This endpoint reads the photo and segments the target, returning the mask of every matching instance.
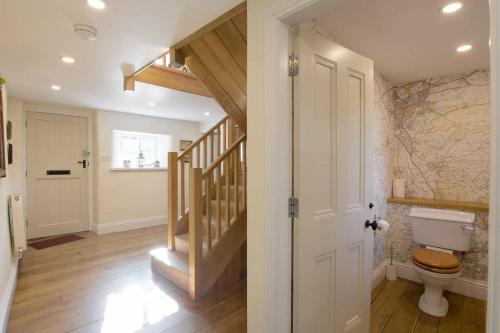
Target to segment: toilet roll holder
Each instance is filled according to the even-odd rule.
[[[365,228],[369,228],[371,227],[373,231],[377,230],[378,228],[377,215],[374,215],[374,217],[373,221],[367,220],[365,222]]]

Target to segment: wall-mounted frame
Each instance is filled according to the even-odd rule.
[[[4,115],[3,102],[3,98],[2,89],[0,89],[0,177],[6,177],[6,170],[5,149],[5,145],[4,126]]]
[[[180,140],[179,143],[179,151],[181,152],[187,149],[193,142],[192,140]],[[183,158],[185,163],[189,163],[191,159],[191,155],[189,154]]]
[[[7,121],[7,126],[6,130],[7,134],[7,140],[11,140],[12,136],[12,123],[11,121]]]
[[[7,160],[9,165],[11,165],[13,162],[13,145],[10,143],[8,143],[7,156]]]

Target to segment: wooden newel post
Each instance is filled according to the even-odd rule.
[[[202,176],[202,168],[190,168],[189,188],[190,186],[189,195],[189,293],[191,298],[197,300],[200,296],[200,291],[197,287],[196,283],[201,284],[204,282],[200,281],[201,265],[203,258],[202,246],[203,232],[202,220],[203,212]]]
[[[168,214],[167,212],[168,219],[167,246],[169,250],[175,250],[175,238],[177,225],[178,215],[178,177],[177,168],[177,152],[169,152],[168,156]]]

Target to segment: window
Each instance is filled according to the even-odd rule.
[[[112,168],[138,168],[142,167],[147,168],[160,167],[165,168],[167,164],[167,152],[173,151],[172,142],[172,137],[168,135],[139,132],[124,131],[120,130],[113,130],[113,137]]]

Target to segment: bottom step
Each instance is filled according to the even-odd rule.
[[[163,276],[184,290],[188,292],[189,284],[189,264],[187,255],[178,251],[169,251],[165,246],[151,251],[151,267],[153,271]]]

